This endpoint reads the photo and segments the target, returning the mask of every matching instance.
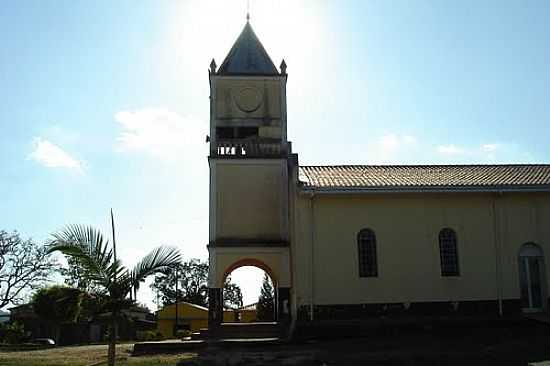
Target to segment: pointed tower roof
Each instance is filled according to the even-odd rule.
[[[218,74],[223,75],[280,75],[274,64],[261,43],[255,34],[248,20],[247,23],[218,70]]]

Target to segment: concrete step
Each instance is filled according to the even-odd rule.
[[[199,335],[200,339],[207,339],[208,337],[208,328],[200,328],[199,333]]]
[[[183,341],[179,340],[173,340],[150,342],[135,343],[132,354],[136,356],[142,355],[161,354],[174,354],[190,352],[200,352],[212,346],[216,348],[222,347],[226,349],[232,348],[241,350],[243,349],[250,350],[255,347],[261,352],[265,351],[266,347],[280,347],[286,344],[277,338],[245,338],[243,339],[231,338],[228,339],[194,340]]]
[[[272,322],[255,322],[251,323],[222,323],[220,327],[216,331],[215,337],[221,339],[244,339],[277,338],[281,336],[281,330],[279,324]]]

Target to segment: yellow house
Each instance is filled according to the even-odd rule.
[[[185,302],[178,302],[178,312],[177,316],[178,320],[178,329],[182,330],[185,329],[193,332],[197,332],[202,328],[208,328],[208,308],[201,306]],[[174,333],[176,322],[176,308],[175,303],[164,307],[157,312],[157,330],[166,338],[174,337]],[[229,322],[233,321],[235,316],[233,311],[224,311],[224,321]]]
[[[248,305],[244,306],[239,309],[238,310],[239,317],[239,321],[244,323],[253,322],[257,321],[257,311],[256,309],[257,303],[255,303]]]
[[[355,319],[402,314],[412,317],[438,315],[476,315],[500,317],[547,310],[550,254],[550,164],[476,165],[376,165],[302,166],[287,137],[286,64],[283,60],[277,69],[248,22],[220,67],[212,60],[209,71],[210,91],[210,172],[209,269],[210,325],[217,328],[223,320],[223,285],[226,277],[237,267],[252,265],[265,270],[272,279],[275,289],[277,320],[284,324],[341,319]]]

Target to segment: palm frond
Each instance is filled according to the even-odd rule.
[[[117,259],[117,260],[112,262],[108,267],[107,272],[111,278],[116,279],[120,278],[124,272],[128,272],[128,269],[124,266],[123,266],[121,261]]]
[[[92,280],[100,282],[105,285],[109,284],[111,277],[109,276],[112,265],[113,254],[108,245],[108,240],[105,240],[102,233],[98,230],[90,226],[78,225],[69,225],[60,231],[52,234],[53,238],[48,249],[48,253],[58,251],[68,256],[76,258],[81,266],[85,269],[87,275]],[[120,266],[119,262],[116,267]]]
[[[122,301],[133,288],[137,290],[140,284],[148,276],[181,263],[181,255],[177,249],[170,247],[158,247],[145,256],[131,271],[124,267],[119,260],[114,260],[113,250],[109,248],[108,242],[100,231],[90,226],[76,225],[70,225],[52,235],[53,238],[49,244],[48,253],[58,251],[77,260],[79,265],[84,269],[85,276],[103,287],[113,302]]]
[[[139,262],[134,267],[130,273],[133,287],[137,289],[139,288],[139,283],[145,280],[147,276],[157,273],[168,268],[176,265],[181,262],[181,253],[174,247],[161,246],[154,249]]]

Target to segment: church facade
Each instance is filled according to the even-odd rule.
[[[550,253],[550,165],[408,165],[302,166],[287,137],[286,86],[288,77],[284,60],[277,69],[248,22],[220,67],[213,60],[210,66],[210,156],[209,292],[210,296],[209,327],[215,329],[223,320],[223,285],[226,277],[236,268],[251,265],[266,270],[276,287],[277,321],[293,329],[295,323],[341,319],[363,319],[398,314],[411,315],[485,315],[499,317],[547,310],[549,273],[546,267]]]

